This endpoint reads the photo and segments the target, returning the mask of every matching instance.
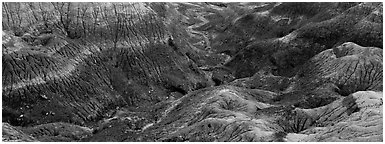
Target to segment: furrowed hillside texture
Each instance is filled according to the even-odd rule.
[[[176,142],[219,142],[226,141],[278,142],[383,141],[383,105],[382,3],[216,3],[212,2],[192,3],[147,3],[49,2],[2,2],[2,120],[2,141],[79,141]]]

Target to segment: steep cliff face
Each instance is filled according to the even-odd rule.
[[[54,3],[3,3],[2,66],[2,117],[3,141],[235,141],[382,141],[382,71],[382,3],[177,3]]]

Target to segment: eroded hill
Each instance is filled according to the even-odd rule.
[[[382,85],[383,81],[382,48],[382,3],[3,3],[2,62],[2,117],[3,141],[382,141]]]

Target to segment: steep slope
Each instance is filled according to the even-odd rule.
[[[136,107],[150,105],[167,100],[171,93],[179,93],[174,96],[182,95],[190,91],[211,85],[204,74],[183,52],[184,46],[177,33],[172,33],[170,26],[165,23],[167,17],[162,17],[166,12],[157,12],[153,9],[165,9],[166,5],[159,3],[21,3],[4,3],[3,22],[5,26],[3,32],[3,119],[14,125],[31,125],[59,121],[79,124],[100,119],[105,112],[116,107],[127,106]],[[23,17],[19,19],[12,19],[12,17]],[[18,31],[20,27],[23,31]]]

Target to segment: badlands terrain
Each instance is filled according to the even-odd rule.
[[[208,3],[90,3],[20,3],[2,3],[2,141],[93,141],[164,142],[169,141],[176,142],[239,142],[243,141],[262,142],[297,142],[364,141],[383,142],[383,3]]]

